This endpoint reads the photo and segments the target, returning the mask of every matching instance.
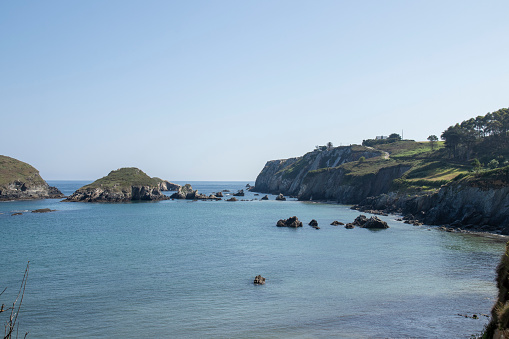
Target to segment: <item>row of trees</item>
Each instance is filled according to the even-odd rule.
[[[442,133],[441,137],[445,142],[445,147],[449,150],[450,154],[453,158],[468,160],[479,145],[486,144],[494,148],[507,147],[509,144],[509,108],[504,108],[495,112],[469,119],[451,126]]]

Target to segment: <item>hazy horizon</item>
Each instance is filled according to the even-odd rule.
[[[449,125],[509,106],[507,94],[509,35],[509,1],[325,1],[189,2],[163,1],[98,1],[74,2],[49,0],[42,2],[0,2],[1,51],[0,106],[2,126],[0,153],[34,165],[45,180],[95,180],[120,167],[138,167],[148,174],[172,181],[253,181],[268,160],[300,156],[330,141],[336,146],[362,143],[363,139],[403,132],[405,138],[422,141],[432,134],[439,136]]]

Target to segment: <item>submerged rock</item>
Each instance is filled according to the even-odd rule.
[[[269,200],[268,195],[266,195],[259,200]]]
[[[344,225],[344,223],[337,221],[333,221],[330,225],[336,226],[343,225]]]
[[[239,200],[234,197],[231,198],[226,200],[227,201],[231,201],[232,202],[237,201]]]
[[[32,213],[46,213],[55,211],[57,210],[52,210],[48,208],[43,208],[45,209],[37,209],[32,211]]]

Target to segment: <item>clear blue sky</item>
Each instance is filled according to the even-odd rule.
[[[45,179],[96,179],[117,168],[128,166],[139,167],[150,175],[172,180],[254,180],[267,160],[297,156],[331,140],[335,145],[361,143],[363,139],[404,131],[404,138],[424,140],[431,134],[439,135],[451,124],[509,106],[509,1],[432,1],[325,1],[273,1],[56,1],[0,1],[0,153],[25,161],[38,168]]]

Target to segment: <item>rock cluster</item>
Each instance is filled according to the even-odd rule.
[[[374,229],[384,229],[389,228],[388,224],[384,221],[383,221],[376,216],[375,216],[368,218],[364,215],[359,215],[352,223],[349,223],[344,227],[348,228],[352,228],[356,226],[363,228]]]
[[[281,219],[277,222],[276,226],[281,227],[295,227],[293,228],[302,227],[303,225],[303,224],[301,221],[300,222],[296,216],[294,216],[287,219]]]
[[[197,194],[197,190],[194,190],[190,184],[185,184],[185,185],[178,188],[178,191],[170,196],[171,199],[188,199],[193,200],[195,199]]]

